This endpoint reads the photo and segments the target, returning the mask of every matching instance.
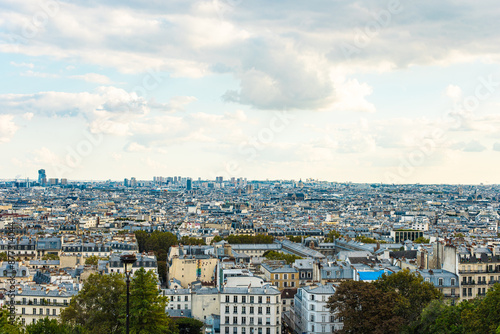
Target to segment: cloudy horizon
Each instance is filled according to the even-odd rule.
[[[35,177],[38,169],[45,168],[48,177],[93,180],[151,179],[155,176],[179,175],[205,179],[239,177],[254,179],[316,179],[341,182],[499,184],[500,178],[493,167],[500,162],[500,41],[498,16],[500,9],[493,0],[476,3],[460,0],[437,2],[397,0],[368,2],[358,1],[247,1],[243,0],[167,1],[22,1],[5,0],[0,3],[0,66],[3,79],[0,83],[0,178]]]

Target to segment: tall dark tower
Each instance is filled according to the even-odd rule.
[[[46,173],[44,169],[40,169],[39,171],[38,169],[38,181],[39,185],[43,185],[47,183]]]

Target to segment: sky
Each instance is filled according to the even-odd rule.
[[[431,0],[346,1],[178,0],[105,0],[66,1],[0,0],[0,179],[36,178],[38,169],[45,168],[47,176],[72,180],[121,180],[132,177],[146,181],[156,176],[185,176],[206,179],[240,177],[251,179],[314,179],[338,182],[500,184],[500,40],[500,8],[497,1]]]

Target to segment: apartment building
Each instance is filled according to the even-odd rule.
[[[20,317],[23,324],[34,323],[40,319],[47,317],[51,319],[55,319],[59,318],[61,311],[68,306],[72,297],[79,292],[75,290],[59,287],[52,286],[50,287],[38,285],[31,286],[22,286],[17,290],[15,295],[16,311],[16,315]]]
[[[330,333],[342,329],[343,325],[341,321],[334,316],[327,307],[328,298],[335,293],[334,285],[320,285],[316,286],[310,286],[299,288],[295,295],[293,311],[290,317],[295,333],[304,333],[311,334]]]
[[[280,291],[273,286],[255,287],[250,286],[247,288],[236,288],[232,287],[224,288],[220,294],[220,334],[281,334],[281,310],[280,312],[281,298]]]
[[[272,285],[278,287],[278,289],[282,290],[286,288],[297,288],[299,285],[299,271],[295,268],[289,265],[284,265],[276,266],[266,263],[261,264],[261,268],[267,281],[271,282]]]
[[[461,300],[465,300],[472,299],[478,296],[484,296],[489,289],[493,287],[494,284],[500,282],[500,255],[498,252],[498,248],[479,248],[467,250],[462,250],[459,255],[458,264],[458,271],[460,290],[460,294]]]

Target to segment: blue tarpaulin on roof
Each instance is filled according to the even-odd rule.
[[[368,281],[377,280],[384,274],[384,270],[381,270],[377,272],[365,271],[367,272],[359,272],[359,277],[360,281]]]

